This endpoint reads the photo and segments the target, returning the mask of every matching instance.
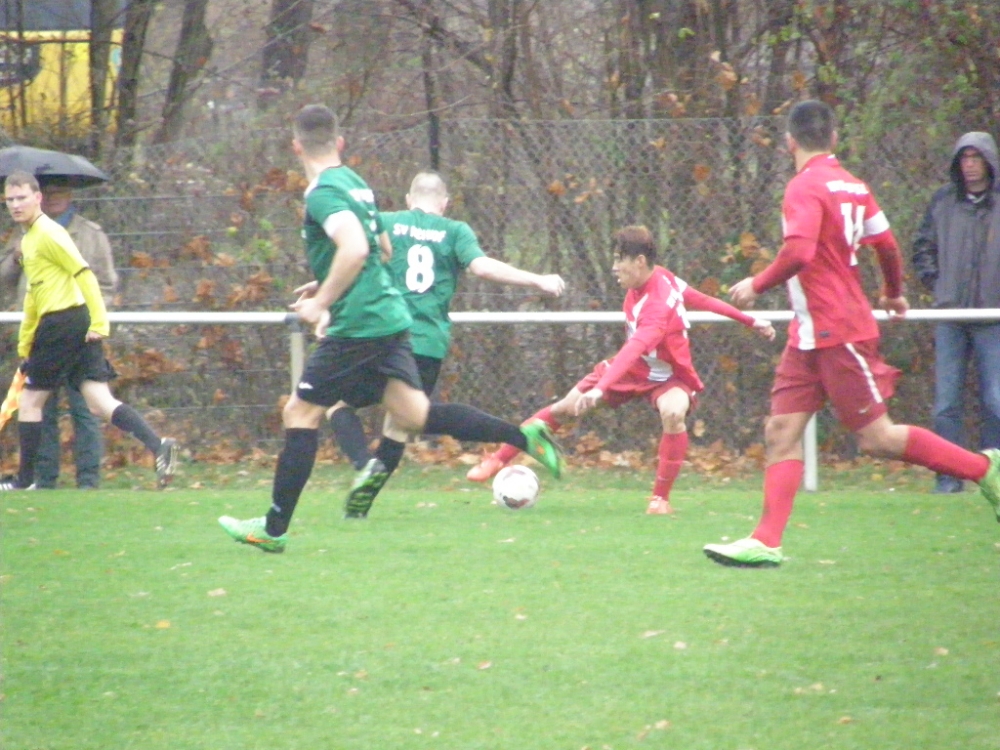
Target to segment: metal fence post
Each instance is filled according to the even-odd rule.
[[[290,373],[291,381],[291,391],[294,391],[302,375],[305,359],[305,334],[297,318],[290,316],[287,322],[289,329]]]

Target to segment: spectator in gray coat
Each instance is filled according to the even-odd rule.
[[[959,138],[953,150],[950,166],[950,182],[933,195],[913,245],[912,256],[914,268],[925,288],[933,293],[934,307],[948,309],[1000,308],[1000,178],[1000,160],[995,139],[986,132],[969,132]],[[973,361],[977,371],[980,408],[980,448],[1000,447],[1000,322],[962,322],[938,322],[935,333],[935,396],[933,416],[935,432],[952,442],[962,444],[964,428],[964,400],[967,367]],[[964,486],[958,478],[938,475],[934,491],[940,493],[961,492]]]

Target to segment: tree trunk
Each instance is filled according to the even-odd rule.
[[[156,0],[129,0],[125,10],[122,50],[122,59],[118,80],[118,98],[116,146],[134,146],[138,133],[137,112],[140,71],[148,27],[156,4]]]
[[[433,41],[426,33],[423,37],[422,61],[424,89],[428,123],[428,144],[430,164],[431,169],[436,171],[440,169],[440,121],[437,109],[437,99],[434,72]]]
[[[293,87],[305,75],[309,46],[312,36],[309,25],[312,19],[314,2],[310,0],[272,0],[270,19],[265,31],[267,40],[262,52],[261,86],[262,92],[259,103],[264,106],[273,99],[273,93]]]
[[[91,104],[91,134],[89,148],[91,157],[99,157],[102,137],[107,121],[107,104],[106,100],[107,76],[110,59],[112,31],[116,20],[117,0],[92,0],[91,4],[89,57]]]
[[[180,35],[170,76],[159,129],[153,139],[153,143],[164,143],[176,139],[182,127],[184,106],[196,89],[196,84],[199,74],[209,59],[213,45],[213,41],[205,24],[205,17],[208,0],[189,0],[185,3]]]
[[[495,61],[491,84],[494,92],[492,107],[495,116],[501,119],[511,119],[518,116],[518,110],[514,96],[513,88],[517,57],[517,26],[520,22],[521,0],[490,0],[488,8],[489,21],[495,43],[492,56]]]

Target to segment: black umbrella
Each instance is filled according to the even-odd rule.
[[[0,179],[4,179],[14,171],[23,171],[35,175],[42,185],[58,185],[74,188],[92,186],[109,180],[109,176],[82,156],[24,146],[14,146],[0,149]]]

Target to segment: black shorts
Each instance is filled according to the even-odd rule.
[[[327,408],[342,400],[355,409],[380,403],[389,378],[399,380],[417,389],[422,390],[420,378],[409,341],[409,334],[405,331],[391,336],[365,339],[323,338],[307,359],[303,374],[295,390],[299,399]]]
[[[90,315],[86,306],[79,306],[43,315],[39,321],[30,353],[25,366],[27,377],[25,387],[30,390],[52,391],[65,384],[78,390],[83,381],[108,382],[116,376],[114,369],[105,359],[102,341],[86,342],[86,335],[90,325]]]
[[[429,397],[433,392],[436,385],[443,362],[441,359],[415,354],[414,357],[424,393]]]

